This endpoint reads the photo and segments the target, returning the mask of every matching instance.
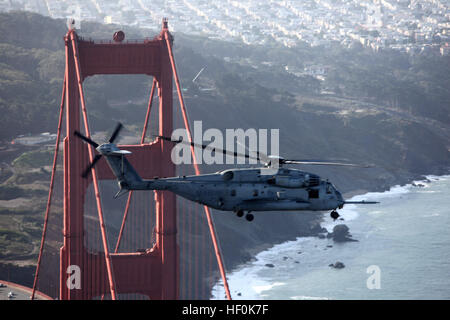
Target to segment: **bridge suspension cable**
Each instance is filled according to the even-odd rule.
[[[187,112],[182,94],[180,87],[179,79],[174,59],[170,41],[170,36],[167,29],[164,29],[164,35],[169,53],[169,56],[174,76],[177,89],[178,96],[185,126],[187,133],[189,143],[193,142],[192,138]],[[205,205],[204,209],[206,216],[217,260],[219,266],[219,270],[222,278],[225,290],[226,295],[228,300],[231,300],[231,297],[227,280],[225,270],[221,253],[219,246],[218,239],[217,239],[214,225],[209,207]],[[194,147],[191,144],[191,153],[194,161],[193,162],[196,174],[197,175],[201,174],[196,160]]]

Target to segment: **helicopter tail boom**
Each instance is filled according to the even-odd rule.
[[[107,161],[118,181],[120,188],[131,190],[138,189],[143,189],[146,184],[144,182],[136,171],[123,154],[112,154],[108,155],[104,155]]]
[[[171,183],[166,181],[165,179],[158,179],[158,178],[147,180],[143,180],[123,154],[113,154],[104,154],[108,163],[117,179],[120,188],[119,192],[115,195],[115,199],[121,195],[122,195],[131,190],[165,190],[170,189]]]

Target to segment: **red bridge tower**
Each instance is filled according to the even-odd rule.
[[[146,295],[151,299],[178,299],[178,261],[179,257],[176,239],[176,203],[174,194],[162,191],[156,193],[156,243],[154,247],[143,252],[125,253],[110,253],[108,247],[105,226],[98,187],[98,179],[116,179],[103,158],[86,180],[80,176],[93,158],[93,149],[72,134],[76,130],[82,132],[81,123],[83,123],[85,135],[90,136],[82,84],[86,77],[98,74],[146,74],[154,77],[158,86],[159,104],[159,135],[171,136],[172,130],[173,90],[172,86],[173,74],[167,46],[172,41],[166,41],[166,34],[170,36],[167,27],[167,21],[163,21],[163,28],[159,36],[152,40],[147,40],[137,43],[122,43],[123,37],[115,36],[115,40],[108,43],[97,43],[80,39],[74,29],[70,30],[65,37],[66,63],[65,80],[66,134],[64,141],[64,243],[60,251],[60,299],[89,299],[109,293],[114,300],[119,293],[138,293]],[[165,141],[158,140],[154,143],[128,146],[124,147],[132,152],[128,159],[144,179],[156,176],[175,176],[175,167],[170,159],[171,145]],[[84,227],[83,220],[86,191],[91,182],[94,186],[103,244],[104,253],[88,252],[84,244]],[[78,272],[82,279],[78,287],[72,281],[71,272]]]

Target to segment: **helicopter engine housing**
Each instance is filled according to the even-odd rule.
[[[277,186],[289,188],[299,188],[304,187],[306,186],[305,179],[300,177],[282,176],[278,175],[275,179],[275,183]]]
[[[311,187],[318,186],[320,183],[320,177],[316,175],[312,174],[300,175],[294,175],[290,174],[292,175],[277,175],[275,178],[275,185],[282,187],[289,188],[296,188]]]

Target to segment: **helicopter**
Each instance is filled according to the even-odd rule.
[[[345,201],[340,193],[332,183],[315,174],[282,166],[287,164],[320,165],[362,167],[366,168],[372,166],[319,160],[299,160],[287,159],[277,156],[268,156],[260,152],[251,152],[243,154],[205,145],[162,136],[155,137],[177,144],[181,143],[204,149],[209,148],[227,155],[256,159],[264,163],[264,167],[252,168],[235,168],[223,170],[215,173],[176,177],[158,178],[143,180],[126,158],[130,151],[119,149],[114,142],[123,128],[122,124],[118,123],[108,142],[100,145],[76,130],[73,134],[92,146],[99,152],[82,174],[85,179],[98,160],[104,156],[118,181],[119,189],[114,199],[131,190],[168,190],[182,197],[200,204],[222,211],[234,211],[239,218],[245,215],[246,221],[251,221],[255,218],[251,212],[264,211],[325,211],[332,210],[330,216],[336,221],[340,216],[336,209],[342,209],[345,204],[375,204],[379,202],[367,201]]]

